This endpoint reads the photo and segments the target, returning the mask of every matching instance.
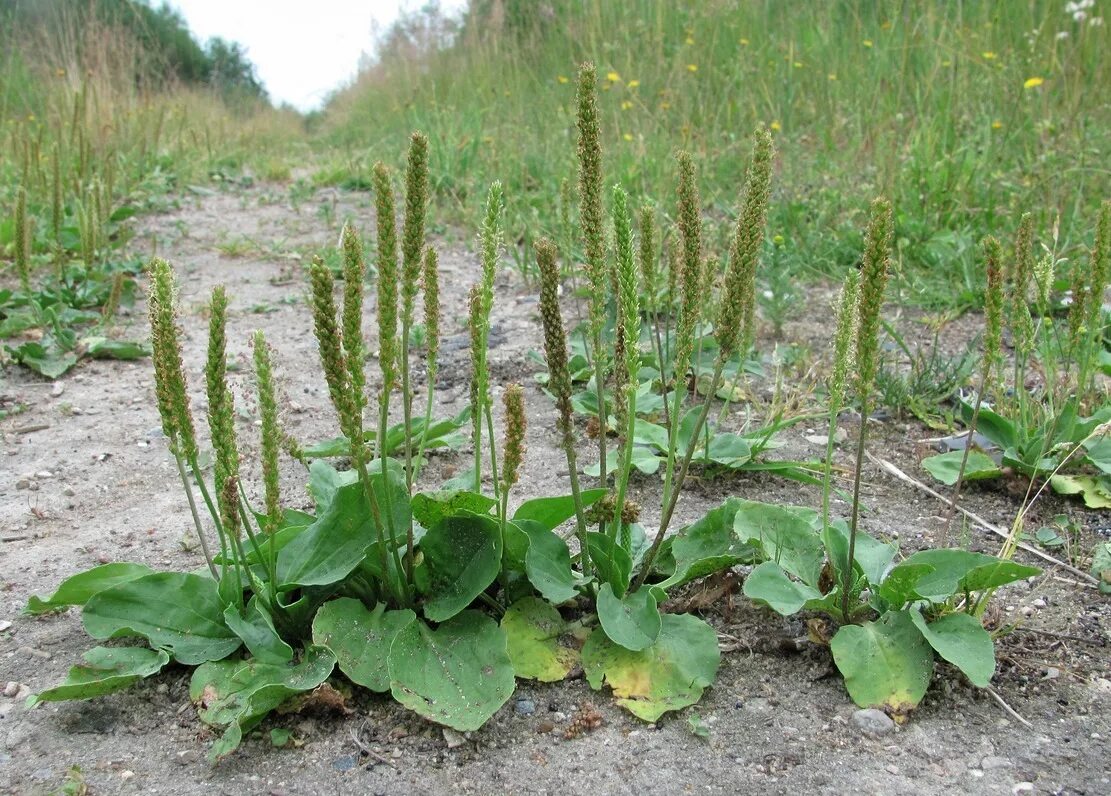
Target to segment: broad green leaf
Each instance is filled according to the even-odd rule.
[[[1003,585],[1039,575],[1042,571],[1038,568],[1019,564],[1013,561],[995,559],[972,569],[963,576],[958,587],[959,591],[977,592],[998,587]]]
[[[358,476],[357,472],[353,470],[340,472],[326,462],[319,460],[315,460],[309,464],[309,479],[308,490],[315,500],[317,515],[324,512],[333,499],[340,488],[357,482]]]
[[[515,520],[513,524],[528,536],[529,544],[525,557],[525,570],[529,581],[544,598],[556,605],[572,599],[578,595],[577,587],[578,579],[571,568],[570,553],[566,543],[556,534],[539,523],[527,520]]]
[[[1018,444],[1018,437],[1016,433],[1014,424],[985,406],[981,405],[976,424],[976,430],[1001,449],[1011,448]],[[975,411],[973,404],[962,400],[960,406],[962,417],[966,424],[971,423],[971,418]]]
[[[725,432],[719,432],[711,438],[708,454],[710,460],[717,464],[733,468],[737,468],[751,461],[753,457],[751,444],[748,440],[736,434]]]
[[[135,341],[115,340],[100,336],[82,338],[80,345],[87,356],[99,359],[136,360],[150,355],[150,350],[145,344]]]
[[[458,516],[465,513],[485,515],[498,503],[495,499],[476,493],[462,490],[448,492],[418,493],[412,497],[412,510],[414,519],[425,528],[431,528],[446,517]]]
[[[553,530],[574,516],[575,507],[572,495],[537,498],[523,502],[514,513],[512,520],[529,520],[538,523],[549,530]],[[580,497],[584,509],[590,506],[607,493],[606,489],[591,489],[580,492]]]
[[[154,650],[142,647],[97,647],[82,654],[85,662],[72,667],[63,683],[28,698],[28,708],[39,702],[87,699],[112,693],[128,687],[138,680],[158,673],[169,661],[169,656],[164,650]]]
[[[609,639],[620,646],[633,651],[643,650],[655,643],[659,635],[661,626],[661,617],[656,600],[649,588],[643,588],[619,598],[614,593],[610,583],[605,583],[600,588],[597,600],[597,614],[602,628]]]
[[[223,618],[224,604],[219,596],[216,582],[210,578],[184,573],[165,572],[152,574],[119,584],[93,595],[86,604],[83,613],[83,622],[88,633],[98,639],[138,636],[145,637],[152,647],[166,649],[178,663],[192,665],[225,658],[241,646],[241,641],[227,626]]]
[[[741,541],[734,532],[734,521],[738,508],[745,502],[735,498],[729,498],[720,506],[712,510],[673,537],[672,552],[675,562],[674,574],[658,586],[666,590],[745,562],[756,560],[760,554],[758,549]]]
[[[1111,542],[1105,542],[1096,546],[1093,552],[1091,575],[1097,579],[1100,592],[1104,594],[1111,593]]]
[[[927,564],[913,564],[903,563],[893,568],[882,582],[876,589],[876,593],[886,604],[888,608],[896,610],[900,609],[910,602],[916,601],[924,598],[917,590],[917,585],[922,578],[934,571],[933,567]]]
[[[879,583],[885,578],[898,551],[897,543],[883,543],[863,531],[858,530],[854,556],[855,563],[871,585]],[[844,562],[848,554],[849,532],[847,523],[842,520],[836,520],[829,525],[821,535],[827,553],[839,580],[843,579],[844,571]]]
[[[78,356],[73,351],[63,350],[54,345],[46,346],[37,342],[25,342],[16,348],[9,348],[16,360],[32,370],[50,379],[56,379],[68,371],[78,362]]]
[[[645,475],[651,475],[656,473],[665,459],[644,446],[634,445],[632,449],[632,465],[636,470]],[[607,475],[613,474],[621,465],[621,458],[615,453],[607,457]],[[600,462],[596,462],[583,468],[583,474],[592,477],[599,477],[600,469]]]
[[[506,634],[493,620],[477,611],[464,611],[433,629],[418,618],[399,632],[390,650],[389,667],[392,695],[401,704],[428,719],[461,732],[477,730],[509,699],[515,687],[514,668],[508,653]]]
[[[1080,494],[1084,500],[1085,506],[1091,509],[1106,509],[1111,508],[1111,477],[1105,476],[1063,475],[1058,474],[1051,478],[1051,485],[1058,494],[1071,495]]]
[[[615,594],[623,594],[629,585],[632,568],[632,562],[628,552],[606,534],[595,532],[588,532],[587,537],[591,564],[594,568],[598,581],[611,584]]]
[[[638,417],[635,422],[634,433],[634,442],[641,445],[645,445],[655,449],[659,453],[664,454],[668,453],[668,430],[662,426],[642,419]],[[637,407],[640,410],[640,402],[638,398]]]
[[[253,656],[263,663],[276,664],[285,664],[293,659],[293,650],[277,633],[272,618],[260,604],[258,598],[254,597],[249,602],[245,610],[245,615],[241,616],[235,605],[228,605],[223,614],[225,623],[243,642]]]
[[[312,623],[312,643],[329,649],[335,655],[340,670],[353,682],[377,692],[386,692],[390,690],[388,655],[394,640],[400,631],[416,620],[416,613],[407,609],[387,611],[385,604],[380,604],[371,612],[359,600],[343,597],[328,602],[319,609]]]
[[[952,613],[929,624],[917,610],[910,610],[910,617],[921,634],[940,657],[956,666],[978,687],[987,687],[995,670],[994,644],[990,635],[976,618],[966,613]]]
[[[921,465],[937,480],[949,486],[956,484],[964,456],[964,450],[956,450],[922,459]],[[964,475],[966,481],[994,478],[1002,475],[1002,471],[991,457],[979,451],[974,450],[969,452]]]
[[[305,648],[303,659],[295,665],[281,665],[267,664],[254,659],[214,661],[198,666],[190,681],[190,698],[199,708],[198,715],[206,724],[226,728],[224,736],[214,744],[209,756],[214,761],[232,752],[240,743],[243,733],[253,728],[271,711],[296,694],[316,688],[330,676],[335,665],[335,657],[329,650],[315,646]]]
[[[859,707],[886,709],[895,716],[904,716],[920,702],[930,683],[934,668],[933,651],[910,617],[909,611],[889,611],[877,621],[856,625],[844,625],[835,633],[830,645],[835,662],[845,679],[846,689]]]
[[[427,574],[427,600],[424,606],[424,614],[430,621],[443,622],[464,609],[495,580],[501,568],[502,546],[499,523],[492,518],[473,514],[468,516],[449,517],[442,520],[430,529],[421,541],[420,549],[424,557],[423,566]]]
[[[641,651],[631,651],[612,642],[601,628],[596,629],[588,639],[582,650],[582,661],[587,680],[593,689],[599,690],[605,682],[613,691],[619,704],[644,721],[653,722],[666,712],[680,709],[696,703],[706,687],[714,681],[720,661],[716,632],[708,625],[690,614],[664,614],[662,618],[660,633],[655,644]]]
[[[824,562],[825,554],[821,541],[810,521],[816,513],[808,509],[776,505],[752,501],[741,501],[737,507],[734,523],[734,529],[740,541],[761,546],[767,559],[775,562],[785,570],[810,585],[816,585]]]
[[[767,561],[754,568],[743,583],[743,592],[747,597],[770,607],[781,615],[788,616],[798,612],[808,601],[821,599],[822,595],[818,590],[802,582],[791,580],[785,571],[773,561]]]
[[[994,556],[957,549],[922,550],[907,558],[901,566],[923,564],[933,567],[934,571],[923,576],[915,585],[915,589],[923,598],[936,602],[943,601],[955,593],[966,591],[978,591],[998,586],[1038,574],[1040,570],[999,559]]]
[[[544,600],[534,597],[526,597],[514,603],[506,612],[501,621],[501,627],[507,636],[507,651],[517,677],[547,682],[563,680],[579,661],[579,651],[574,647],[560,642],[567,633],[567,626],[557,610]]]
[[[277,554],[277,579],[282,591],[301,586],[321,586],[338,583],[355,569],[378,541],[378,534],[369,502],[362,484],[357,482],[339,487],[323,511],[311,525],[299,534]],[[393,517],[393,541],[403,538],[411,518],[407,491],[403,477],[395,471],[389,471],[387,487],[380,472],[372,472],[370,480],[384,525],[389,515]],[[388,528],[383,528],[382,533],[389,544],[391,537]]]
[[[30,596],[25,613],[32,615],[36,615],[48,612],[67,606],[82,606],[95,594],[118,584],[130,581],[154,573],[150,568],[142,564],[120,562],[98,566],[72,576],[63,581],[49,598]]]

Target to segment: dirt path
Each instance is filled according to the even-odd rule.
[[[1025,627],[1058,635],[1021,631],[1001,642],[995,688],[1033,727],[1019,725],[987,693],[971,688],[946,666],[909,724],[880,738],[867,736],[851,722],[855,710],[823,649],[786,652],[781,640],[805,635],[801,623],[779,619],[738,599],[731,609],[719,598],[704,610],[728,647],[717,682],[698,706],[646,727],[576,680],[555,686],[524,685],[483,730],[448,744],[443,732],[382,697],[359,693],[349,715],[287,715],[262,725],[292,729],[295,748],[272,749],[268,734],[249,738],[235,756],[213,769],[203,758],[212,733],[198,721],[187,695],[188,671],[178,666],[128,692],[84,703],[23,707],[24,696],[56,682],[91,644],[76,612],[35,620],[19,615],[29,595],[50,593],[62,578],[99,563],[127,559],[163,569],[193,569],[202,559],[185,545],[191,525],[154,408],[151,364],[89,361],[54,387],[22,371],[6,371],[0,392],[28,411],[0,422],[0,683],[12,682],[19,695],[0,697],[0,793],[50,793],[62,784],[71,766],[80,766],[92,794],[139,793],[216,794],[661,793],[1111,793],[1106,750],[1111,730],[1111,614],[1106,597],[1050,576],[1006,590],[998,602],[1007,621],[1028,615]],[[175,213],[141,220],[134,250],[166,256],[178,269],[186,335],[184,345],[198,425],[203,425],[204,305],[212,286],[223,281],[232,297],[228,350],[245,365],[233,374],[248,480],[257,442],[246,357],[248,333],[261,327],[275,349],[288,427],[303,442],[336,434],[305,306],[302,263],[289,254],[334,241],[337,232],[308,209],[299,214],[259,190],[197,198]],[[554,410],[533,382],[528,350],[541,347],[534,296],[514,276],[499,275],[491,353],[494,384],[525,383],[530,424],[527,461],[516,499],[568,490],[565,463],[555,447]],[[458,244],[440,242],[445,306],[442,376],[436,416],[455,414],[467,401],[469,372],[464,302],[478,271],[477,259]],[[937,503],[890,478],[872,472],[868,492],[870,529],[898,536],[906,552],[925,546],[939,525]],[[677,522],[688,522],[730,495],[816,505],[816,492],[788,481],[752,476],[696,484],[681,502]],[[873,449],[915,475],[922,427],[890,423]],[[1017,504],[1005,494],[971,489],[967,502],[990,521],[1008,523]],[[575,711],[590,701],[602,714],[603,726],[578,740],[563,739]],[[304,469],[285,461],[282,481],[288,506],[308,506]],[[424,475],[430,487],[468,464],[465,454],[438,456]],[[350,213],[370,232],[367,197],[343,196],[337,216]],[[803,437],[816,431],[800,426],[786,434],[789,455],[819,455]],[[658,505],[658,478],[634,482],[642,506]],[[787,335],[819,345],[825,329],[795,322]],[[145,334],[143,307],[134,308],[129,336]],[[710,733],[705,740],[693,734],[689,719],[697,715]],[[992,539],[972,533],[973,548],[993,550]],[[1039,509],[1047,518],[1065,505],[1050,500]],[[376,753],[362,757],[353,736]]]

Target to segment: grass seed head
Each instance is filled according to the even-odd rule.
[[[555,244],[543,237],[535,245],[540,281],[540,307],[545,353],[549,375],[548,387],[554,396],[561,428],[566,434],[572,427],[571,383],[567,363],[567,341],[558,301],[559,277]]]
[[[658,267],[656,247],[656,230],[655,209],[652,204],[646,202],[641,207],[639,213],[639,239],[638,260],[645,299],[645,309],[649,311],[655,306],[658,289]]]
[[[678,194],[679,199],[678,220],[681,243],[681,271],[679,275],[680,307],[676,338],[676,351],[674,367],[676,378],[683,378],[693,350],[695,328],[701,313],[702,295],[702,254],[700,204],[693,161],[687,152],[678,152],[679,175]]]
[[[605,323],[606,288],[607,282],[602,194],[603,188],[602,155],[596,92],[596,71],[593,63],[587,62],[582,64],[579,71],[577,96],[578,108],[577,112],[579,173],[580,215],[588,280],[591,286],[590,301],[590,320],[592,336],[597,339]]]
[[[402,304],[403,323],[407,326],[412,324],[416,295],[419,288],[422,263],[421,259],[425,236],[425,226],[428,203],[428,139],[423,133],[415,132],[411,135],[406,176],[406,207],[402,240],[403,271]]]
[[[30,294],[30,232],[27,208],[27,192],[25,186],[21,185],[17,188],[14,221],[14,257],[21,288],[25,294]]]
[[[1004,284],[1002,247],[997,239],[991,236],[986,236],[981,245],[985,261],[987,286],[985,296],[985,321],[984,356],[982,368],[985,387],[991,386],[992,373],[998,373],[1002,363],[1002,318],[1004,307]]]
[[[764,242],[774,148],[771,136],[767,129],[760,127],[756,131],[744,198],[739,212],[730,254],[730,260],[715,333],[721,346],[721,356],[728,356],[739,346],[743,354],[750,349],[755,338],[755,299],[756,279],[760,253]]]
[[[331,271],[320,257],[315,257],[310,267],[311,300],[313,313],[314,331],[330,397],[337,414],[343,433],[353,441],[359,435],[355,433],[358,423],[357,411],[351,400],[348,382],[349,375],[345,364],[340,330],[337,325],[334,295],[334,281]]]
[[[527,424],[523,398],[523,387],[518,383],[512,383],[503,392],[503,400],[505,411],[505,433],[502,476],[505,488],[517,483],[525,449],[525,436]]]
[[[282,441],[282,435],[279,426],[277,405],[270,351],[262,330],[255,330],[253,337],[253,358],[261,424],[261,460],[264,485],[267,533],[272,533],[278,528],[281,517],[278,456]]]
[[[343,255],[343,282],[342,341],[345,363],[347,367],[351,393],[360,413],[364,403],[365,372],[364,368],[365,356],[362,329],[362,313],[364,293],[365,259],[362,241],[352,224],[345,223],[341,236]]]
[[[152,357],[155,369],[155,385],[163,430],[175,452],[191,462],[197,455],[195,431],[186,389],[176,317],[176,291],[173,270],[166,261],[156,258],[150,264],[151,281],[148,308],[152,333]]]
[[[398,353],[397,328],[398,267],[394,194],[392,189],[390,171],[383,163],[377,162],[373,169],[373,183],[375,196],[377,227],[377,291],[378,303],[377,312],[379,332],[379,359],[383,380],[383,400],[387,400],[395,379]]]
[[[860,403],[866,412],[878,367],[880,318],[888,274],[888,264],[890,244],[892,233],[892,209],[889,201],[882,197],[874,200],[871,207],[870,220],[865,239],[859,296],[859,314],[857,344],[856,348],[858,381],[857,385]]]

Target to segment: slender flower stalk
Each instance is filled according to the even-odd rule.
[[[411,136],[406,177],[406,210],[403,228],[402,245],[402,291],[401,324],[402,330],[400,360],[402,384],[402,398],[405,433],[405,467],[407,487],[411,493],[413,481],[412,397],[410,387],[409,346],[414,315],[416,297],[420,287],[428,194],[428,140],[422,133],[416,132]]]
[[[631,547],[631,529],[623,519],[623,511],[628,482],[632,466],[632,456],[636,417],[636,397],[639,385],[640,352],[638,346],[641,330],[638,275],[634,257],[630,218],[627,203],[627,193],[619,186],[615,186],[613,192],[617,277],[619,292],[618,309],[624,344],[623,361],[615,361],[615,371],[624,373],[621,382],[625,391],[624,406],[623,450],[616,485],[612,536],[617,539],[617,528],[620,527],[620,544],[628,551]]]
[[[591,349],[593,353],[594,385],[597,395],[601,428],[598,436],[600,476],[604,484],[608,476],[606,431],[608,420],[605,396],[606,358],[603,353],[602,340],[606,309],[606,289],[610,279],[607,272],[602,198],[603,184],[601,140],[596,97],[596,72],[593,62],[582,63],[579,71],[577,93],[577,109],[580,210],[580,221],[583,237],[587,277],[590,286],[589,319]]]
[[[343,255],[343,280],[342,338],[343,360],[346,367],[351,397],[360,418],[366,402],[364,390],[365,386],[365,349],[362,332],[362,314],[364,294],[365,260],[362,241],[352,224],[346,222],[341,233],[341,243]]]
[[[122,271],[117,271],[113,276],[107,299],[101,309],[101,323],[107,325],[111,323],[115,316],[119,308],[125,276]]]
[[[573,501],[575,506],[576,530],[580,546],[580,554],[584,575],[589,573],[590,567],[586,525],[579,482],[571,399],[572,389],[568,366],[566,334],[558,302],[559,284],[559,271],[555,244],[546,238],[541,238],[535,245],[540,281],[540,310],[544,336],[545,355],[549,374],[548,388],[554,397],[557,411],[557,422],[561,435],[562,446],[567,460]]]
[[[152,340],[152,358],[155,374],[155,391],[163,431],[175,460],[184,491],[185,491],[201,549],[213,578],[219,581],[220,575],[215,566],[213,555],[208,544],[185,469],[186,462],[191,465],[199,486],[204,490],[204,482],[199,477],[199,469],[195,467],[197,453],[193,423],[186,392],[176,320],[174,279],[172,270],[166,260],[154,259],[149,267],[151,277],[148,308]],[[218,515],[206,493],[202,492],[215,523],[220,540],[223,545],[223,534],[219,524]]]
[[[761,128],[757,132],[744,196],[733,238],[730,261],[726,272],[715,333],[719,343],[719,350],[709,388],[696,420],[687,450],[682,452],[682,462],[672,484],[670,476],[674,468],[680,392],[676,384],[676,399],[672,412],[672,430],[665,481],[660,526],[642,567],[637,583],[641,585],[650,571],[666,533],[674,512],[725,365],[740,345],[751,347],[752,326],[746,331],[745,319],[754,317],[755,276],[761,248],[764,240],[773,151],[770,136]],[[688,154],[680,153],[679,222],[683,240],[683,297],[677,333],[676,379],[686,371],[686,363],[692,350],[694,330],[699,314],[700,270],[702,252],[700,211],[693,165]]]
[[[422,279],[426,349],[426,367],[427,389],[425,412],[420,443],[415,468],[414,480],[423,466],[430,424],[438,366],[438,359],[440,343],[440,315],[438,258],[434,249],[429,247],[425,253]]]
[[[234,539],[239,523],[239,502],[236,488],[226,489],[228,481],[238,484],[239,458],[234,421],[233,398],[226,381],[226,323],[228,300],[223,286],[217,286],[213,291],[210,307],[209,340],[205,372],[208,407],[207,416],[213,448],[215,452],[214,479],[221,521],[226,536]]]
[[[379,161],[373,168],[373,180],[375,196],[377,225],[377,280],[379,343],[379,359],[383,382],[381,401],[387,407],[396,376],[397,353],[397,307],[398,271],[395,208],[394,198],[389,169]],[[385,439],[379,437],[379,448]],[[384,457],[384,452],[379,449],[379,456]]]
[[[847,622],[850,617],[850,597],[855,581],[854,565],[856,540],[859,523],[860,497],[868,420],[871,410],[875,379],[879,364],[879,339],[880,317],[888,275],[889,250],[892,231],[892,211],[890,203],[885,198],[878,198],[872,202],[870,220],[865,240],[861,272],[856,350],[856,387],[861,419],[857,443],[852,507],[847,555],[844,562],[842,604],[842,614]]]
[[[1018,404],[1021,422],[1026,423],[1025,376],[1026,365],[1034,346],[1035,328],[1029,309],[1029,289],[1033,268],[1033,217],[1029,212],[1022,216],[1016,236],[1013,257],[1007,278],[1009,294],[1007,314],[1015,350],[1014,367],[1014,394]]]
[[[494,287],[497,265],[503,243],[502,217],[504,206],[501,182],[494,182],[489,189],[480,237],[482,277],[471,297],[470,317],[473,371],[472,384],[473,427],[475,451],[475,492],[480,491],[482,471],[482,427],[484,419],[492,434],[492,411],[489,396],[489,375],[487,358],[489,343],[490,321],[494,296]],[[495,449],[491,443],[490,456],[496,494],[499,489]]]
[[[1078,362],[1077,373],[1077,393],[1082,399],[1094,386],[1091,382],[1092,368],[1104,335],[1103,299],[1111,274],[1111,200],[1104,200],[1100,209],[1093,246],[1090,250],[1086,284],[1082,275],[1074,281],[1073,297],[1074,307],[1070,310],[1069,323],[1072,340],[1073,359]]]
[[[64,252],[62,244],[61,234],[64,218],[63,187],[61,174],[60,157],[58,144],[56,142],[52,150],[52,185],[51,226],[52,244],[55,262],[59,278],[63,277],[64,261]]]
[[[986,266],[987,286],[985,296],[985,331],[980,383],[968,430],[965,438],[964,449],[953,492],[946,514],[942,535],[942,546],[947,545],[952,521],[960,496],[970,452],[972,448],[976,426],[985,395],[1002,360],[1001,346],[1004,293],[1002,266],[1002,247],[994,237],[988,236],[981,242]]]
[[[857,333],[857,316],[859,296],[859,272],[852,268],[846,275],[839,298],[834,346],[833,368],[828,387],[829,423],[823,479],[822,509],[823,529],[830,525],[830,497],[832,477],[832,461],[834,442],[840,410],[844,407],[849,378],[855,363],[855,340]]]
[[[263,475],[266,520],[265,531],[270,535],[280,527],[281,517],[279,473],[279,451],[281,447],[281,435],[270,351],[262,330],[255,330],[253,337],[253,359],[261,422],[261,460]]]
[[[29,296],[31,292],[30,277],[30,232],[27,205],[27,192],[24,186],[20,185],[17,190],[14,220],[14,260],[22,291]]]

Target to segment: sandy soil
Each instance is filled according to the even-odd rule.
[[[988,695],[941,665],[932,689],[907,725],[879,739],[865,735],[850,721],[855,711],[825,649],[782,643],[803,635],[803,628],[740,600],[710,599],[702,614],[719,630],[725,650],[718,679],[698,706],[645,726],[578,679],[550,687],[525,683],[484,729],[449,744],[443,732],[381,696],[355,694],[350,715],[279,715],[262,726],[292,729],[295,747],[275,750],[267,732],[250,737],[236,755],[213,768],[203,758],[213,733],[199,722],[187,695],[188,670],[178,666],[130,691],[90,702],[24,708],[24,695],[56,683],[90,643],[75,612],[35,620],[20,615],[29,594],[48,594],[62,578],[99,563],[127,559],[166,569],[192,569],[201,561],[198,551],[184,548],[191,523],[154,410],[151,364],[89,361],[53,386],[20,369],[3,372],[2,400],[27,410],[0,422],[0,684],[12,681],[20,695],[0,698],[0,793],[52,793],[78,765],[92,793],[260,794],[587,793],[1104,793],[1111,792],[1106,749],[1111,733],[1111,611],[1108,601],[1061,569],[1003,591],[997,602],[1004,620],[1023,626],[1000,643],[995,691],[1031,725],[1023,726]],[[195,413],[203,417],[204,303],[213,284],[226,283],[232,298],[228,348],[246,364],[248,333],[262,327],[276,350],[287,423],[302,442],[336,434],[303,296],[302,263],[289,253],[334,242],[337,232],[309,209],[297,213],[265,190],[193,198],[173,213],[139,220],[134,251],[166,255],[178,268]],[[493,382],[522,381],[527,391],[529,454],[515,500],[569,489],[550,402],[537,389],[527,351],[541,348],[534,293],[508,271],[500,276],[491,337]],[[443,357],[437,416],[453,415],[467,400],[468,359],[464,300],[479,270],[476,257],[458,244],[440,241],[445,307]],[[866,492],[869,531],[898,537],[906,553],[931,544],[941,526],[939,502],[871,467]],[[677,528],[731,495],[816,506],[815,490],[769,476],[730,476],[693,483],[679,505]],[[915,423],[879,423],[872,451],[919,478],[928,430]],[[828,337],[828,289],[814,288],[801,318],[787,325],[786,336],[820,351]],[[1018,504],[1004,489],[969,488],[966,504],[990,522],[1008,525]],[[249,463],[257,441],[246,367],[232,375],[241,412],[238,431]],[[1037,508],[1034,524],[1067,510],[1084,524],[1082,547],[1089,550],[1105,520],[1052,497]],[[603,715],[602,727],[575,740],[563,738],[575,712],[589,702]],[[287,505],[308,507],[304,469],[286,461],[283,479]],[[819,447],[804,438],[820,430],[802,425],[785,433],[785,456],[820,456]],[[438,456],[423,476],[431,487],[468,464],[465,453]],[[341,196],[338,217],[350,212],[367,232],[371,229],[366,196]],[[659,478],[635,478],[634,489],[642,507],[658,504]],[[953,323],[945,338],[958,347],[976,333],[977,318]],[[121,334],[142,337],[147,327],[139,305]],[[974,549],[995,550],[998,540],[973,527],[969,541]],[[237,257],[227,257],[228,242],[244,237],[262,243]],[[710,732],[705,740],[692,733],[690,717],[698,716]],[[905,312],[900,324],[915,332],[914,312]]]

